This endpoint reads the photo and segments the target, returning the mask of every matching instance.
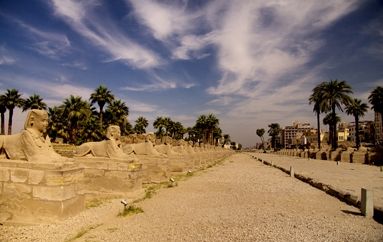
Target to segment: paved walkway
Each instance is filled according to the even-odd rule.
[[[358,208],[350,206],[327,194],[297,179],[293,179],[279,170],[256,161],[248,154],[235,154],[225,160],[225,163],[197,173],[184,181],[180,181],[178,186],[159,190],[152,198],[139,202],[136,206],[141,207],[145,212],[128,217],[116,217],[117,213],[121,210],[122,206],[119,199],[95,208],[91,208],[72,218],[56,224],[24,227],[0,226],[0,241],[189,241],[359,241],[383,241],[383,225],[360,216]]]
[[[287,171],[289,171],[291,166],[293,166],[295,174],[306,180],[310,180],[311,183],[321,186],[325,186],[325,189],[330,189],[329,193],[334,192],[339,193],[334,195],[342,196],[352,204],[356,206],[361,196],[361,188],[365,188],[373,191],[374,205],[376,212],[383,213],[383,173],[380,169],[380,167],[368,165],[351,163],[345,163],[339,162],[339,166],[335,161],[320,160],[296,157],[292,156],[285,156],[266,153],[250,153],[250,155],[254,156],[274,165]]]

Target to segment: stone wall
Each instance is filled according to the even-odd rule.
[[[33,220],[35,222],[40,220],[65,218],[66,217],[75,214],[84,209],[84,201],[83,196],[78,193],[78,183],[83,177],[83,169],[72,163],[68,163],[60,165],[51,163],[40,164],[32,163],[26,161],[4,160],[0,160],[0,209],[1,213],[9,214],[14,221],[22,220],[23,221]]]

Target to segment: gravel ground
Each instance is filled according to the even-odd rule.
[[[47,225],[15,227],[11,226],[0,226],[0,241],[62,241],[69,240],[81,231],[86,232],[75,241],[383,241],[383,225],[361,216],[358,210],[296,179],[291,178],[286,174],[277,169],[266,166],[244,154],[237,154],[227,159],[224,165],[220,165],[195,175],[185,181],[181,181],[177,187],[160,189],[153,198],[145,200],[137,204],[145,212],[127,217],[120,217],[116,216],[121,207],[119,200],[114,200],[99,207],[90,209],[72,218],[59,223]]]
[[[383,209],[383,172],[380,171],[380,167],[362,164],[341,162],[337,166],[335,161],[321,160],[303,158],[260,153],[251,153],[255,156],[270,162],[273,161],[274,164],[289,170],[290,166],[294,166],[294,172],[311,178],[324,184],[330,185],[337,190],[357,196],[360,201],[361,193],[361,188],[365,188],[373,191],[374,206]]]

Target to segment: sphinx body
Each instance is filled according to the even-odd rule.
[[[48,123],[48,115],[46,111],[42,110],[32,109],[28,114],[24,127],[24,129],[21,133],[13,135],[4,135],[0,136],[1,151],[5,153],[7,159],[16,160],[25,160],[35,162],[63,162],[69,160],[69,159],[60,155],[54,151],[48,135],[46,135],[46,130]]]
[[[96,142],[87,142],[83,144],[76,148],[75,152],[75,156],[80,157],[88,156],[93,157],[100,157],[123,160],[132,161],[137,160],[133,155],[125,154],[121,148],[120,134],[120,130],[119,126],[115,125],[110,125],[107,130],[107,140]]]

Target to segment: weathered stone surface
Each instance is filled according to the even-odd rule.
[[[44,175],[44,171],[38,170],[31,170],[30,169],[29,174],[28,184],[33,184],[35,185],[43,183]]]
[[[12,182],[16,182],[23,183],[27,181],[29,174],[28,170],[18,169],[14,169],[16,170],[11,170],[11,180]]]
[[[3,194],[6,195],[15,196],[31,198],[31,193],[32,189],[31,186],[25,184],[13,183],[4,183],[3,186]]]
[[[76,196],[75,186],[73,185],[69,185],[67,186],[34,186],[33,189],[33,197],[45,200],[54,201],[60,201],[72,198]]]
[[[115,177],[124,179],[129,178],[129,173],[125,171],[105,171],[105,177]]]
[[[87,177],[93,178],[94,177],[103,177],[105,172],[102,168],[101,170],[99,169],[84,169],[84,176]]]
[[[9,171],[8,169],[0,168],[0,182],[5,182],[9,181],[10,177]]]
[[[355,163],[359,163],[363,164],[366,163],[366,153],[361,151],[355,151],[352,156],[352,162]]]
[[[347,151],[343,151],[341,154],[341,162],[344,162],[351,163],[351,153]]]

